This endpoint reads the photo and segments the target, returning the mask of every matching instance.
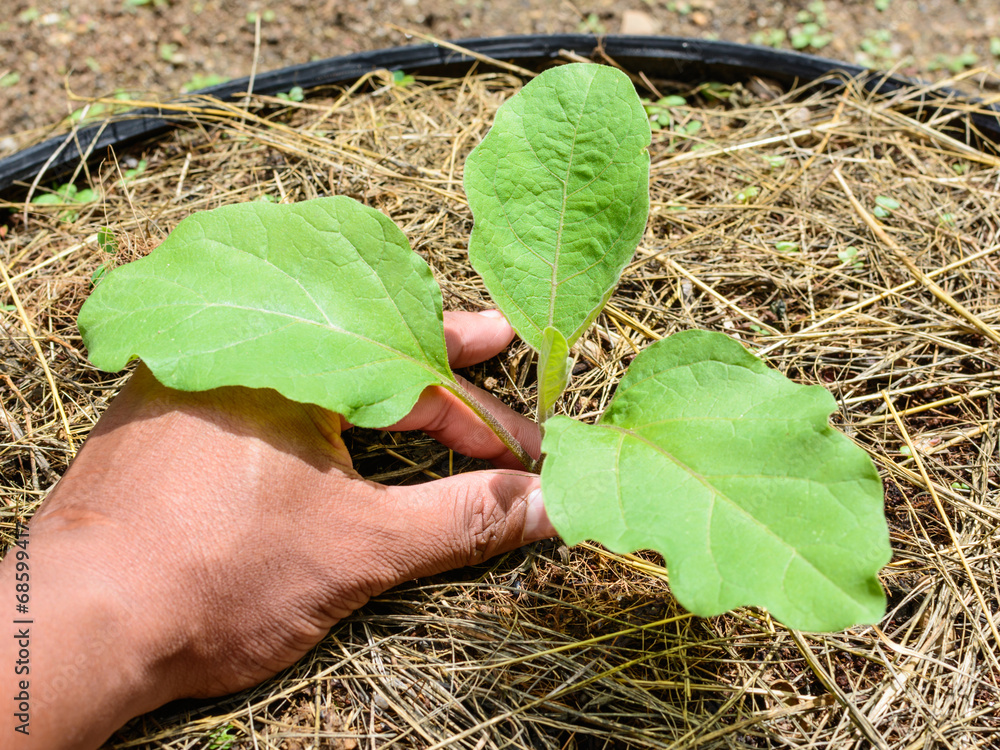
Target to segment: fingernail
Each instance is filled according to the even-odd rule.
[[[502,312],[496,309],[489,309],[487,310],[479,311],[478,314],[485,317],[492,318],[502,318],[503,316]]]
[[[526,506],[524,528],[522,541],[526,542],[535,541],[551,537],[556,535],[556,531],[549,520],[545,508],[541,488],[539,487],[529,493],[526,499]]]

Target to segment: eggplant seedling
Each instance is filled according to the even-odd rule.
[[[880,620],[886,601],[876,575],[890,557],[880,478],[867,454],[827,423],[837,404],[823,387],[794,384],[724,334],[695,330],[673,334],[638,353],[598,423],[587,424],[556,413],[573,368],[570,352],[604,307],[644,234],[649,208],[649,119],[628,77],[611,67],[576,63],[552,69],[535,78],[498,110],[492,129],[466,161],[464,180],[474,219],[469,260],[521,338],[538,353],[538,418],[544,432],[541,482],[550,519],[568,544],[591,538],[620,553],[648,547],[663,553],[676,599],[694,613],[708,617],[741,605],[763,606],[790,627],[825,631]],[[386,427],[402,419],[429,385],[447,388],[488,421],[527,468],[538,468],[453,376],[446,354],[441,291],[431,271],[390,218],[346,197],[326,197],[285,206],[253,201],[188,216],[150,256],[108,273],[80,312],[79,326],[95,366],[114,372],[140,356],[163,384],[188,391],[232,385],[274,388],[290,399],[320,405],[363,427]]]

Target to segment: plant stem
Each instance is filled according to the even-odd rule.
[[[544,429],[544,423],[548,416],[543,409],[540,397],[536,411],[536,419],[541,429]]]
[[[541,463],[531,457],[514,437],[474,395],[456,381],[453,386],[449,383],[448,388],[481,419],[497,436],[501,441],[518,459],[527,470],[534,473],[538,473]]]

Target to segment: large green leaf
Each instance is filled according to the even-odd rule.
[[[227,385],[274,388],[292,400],[318,404],[342,414],[358,426],[387,427],[407,414],[426,385],[454,384],[445,348],[441,292],[426,263],[411,250],[403,233],[385,215],[343,196],[286,205],[247,202],[189,216],[148,257],[112,271],[98,286],[79,315],[79,326],[94,365],[111,372],[121,369],[132,357],[140,356],[162,383],[183,390],[201,390]]]
[[[865,452],[827,424],[836,402],[823,387],[798,385],[772,370],[723,334],[689,331],[661,340],[636,357],[607,411],[595,426],[556,416],[546,423],[542,480],[548,515],[567,544],[592,538],[621,553],[649,547],[664,554],[674,595],[689,610],[705,617],[742,605],[762,605],[790,627],[812,630],[836,630],[860,622],[875,622],[884,614],[885,598],[876,575],[890,557],[880,478]]]
[[[530,82],[498,110],[492,130],[466,160],[464,183],[475,221],[469,247],[470,259],[496,302],[522,338],[537,351],[541,349],[544,328],[555,327],[572,346],[604,306],[643,234],[648,212],[650,125],[628,76],[611,67],[586,64],[573,64],[550,69]]]

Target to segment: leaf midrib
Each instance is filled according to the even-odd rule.
[[[586,110],[596,75],[590,78],[585,96],[581,98],[581,104],[575,122],[572,141],[565,174],[562,180],[562,196],[559,217],[559,221],[554,252],[551,277],[551,291],[549,297],[549,309],[547,321],[548,326],[554,326],[554,318],[555,302],[558,295],[558,270],[560,261],[562,237],[565,226],[566,205],[568,198],[568,186],[569,178],[572,172],[582,113]]]
[[[208,302],[199,303],[190,302],[186,303],[166,303],[148,307],[132,307],[124,313],[130,315],[142,312],[151,312],[168,308],[196,308],[195,312],[179,323],[189,320],[200,312],[209,308],[223,308],[284,318],[300,324],[305,324],[335,333],[356,338],[396,355],[420,367],[429,373],[433,374],[442,385],[454,382],[450,372],[445,374],[407,353],[359,333],[335,325],[332,321],[325,323],[284,312],[228,303]]]

